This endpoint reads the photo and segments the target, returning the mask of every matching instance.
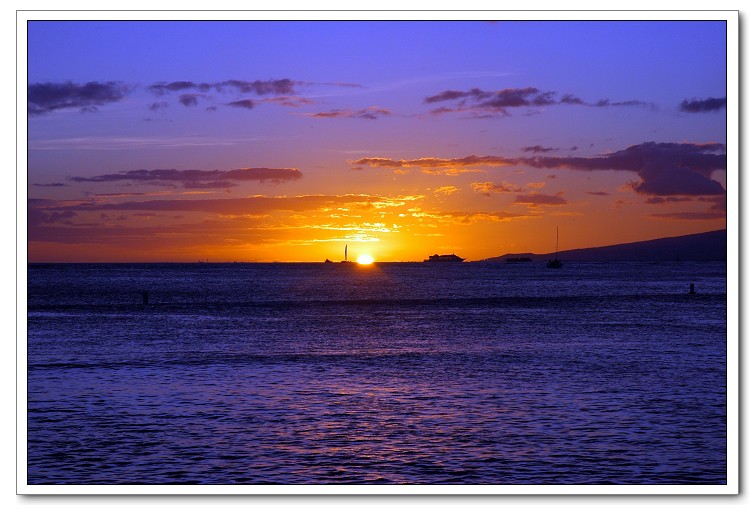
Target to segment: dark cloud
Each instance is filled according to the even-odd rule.
[[[670,212],[652,214],[651,217],[672,220],[713,220],[726,218],[726,195],[710,196],[692,197],[688,196],[682,197],[651,197],[646,203],[660,205],[667,204],[671,205],[681,202],[691,202],[695,201],[709,203],[709,208],[704,211]]]
[[[227,105],[233,107],[249,109],[253,109],[255,106],[255,102],[249,99],[244,99],[246,100],[240,100],[231,102],[225,105]]]
[[[306,114],[306,116],[317,118],[352,118],[374,120],[381,116],[387,116],[391,115],[391,111],[387,109],[375,107],[368,107],[368,108],[357,110],[356,111],[349,109],[334,109],[330,111]]]
[[[173,92],[191,89],[201,89],[201,86],[193,82],[185,81],[177,81],[169,83],[162,82],[153,84],[147,87],[147,90],[159,95],[165,94],[169,92]]]
[[[302,173],[298,169],[292,168],[247,168],[225,171],[184,170],[166,169],[125,171],[121,172],[90,177],[72,177],[71,180],[77,182],[95,182],[102,183],[106,182],[129,181],[135,183],[146,182],[169,183],[178,184],[187,189],[205,188],[210,189],[222,189],[237,186],[236,181],[256,181],[263,182],[270,181],[276,183],[298,179],[302,177]]]
[[[546,153],[556,151],[560,148],[552,147],[545,147],[538,145],[523,147],[522,151],[526,152],[537,153]]]
[[[720,110],[726,107],[726,97],[720,98],[709,97],[709,98],[700,100],[698,99],[685,99],[680,103],[679,108],[682,112],[695,113],[711,112]]]
[[[696,144],[692,143],[669,143],[645,142],[619,151],[594,157],[571,157],[543,156],[527,157],[471,156],[450,159],[429,157],[409,160],[373,157],[348,162],[352,165],[367,165],[372,167],[436,169],[440,171],[453,170],[457,172],[464,167],[485,166],[526,166],[542,169],[562,169],[582,171],[629,171],[637,173],[640,180],[630,185],[637,193],[653,196],[677,196],[694,195],[713,196],[725,193],[723,186],[712,178],[712,173],[717,170],[726,170],[726,159],[725,146],[717,143]]]
[[[170,105],[166,102],[155,102],[153,103],[148,105],[148,109],[154,112],[165,109]]]
[[[540,107],[560,104],[567,105],[580,105],[598,107],[626,106],[631,107],[645,107],[654,108],[654,104],[637,100],[632,100],[613,102],[607,99],[591,104],[572,94],[563,94],[559,97],[555,91],[542,91],[534,87],[510,88],[495,91],[486,91],[475,88],[466,91],[448,90],[425,98],[424,102],[429,104],[441,102],[455,102],[455,108],[444,107],[435,109],[430,113],[437,115],[452,112],[472,111],[478,117],[491,116],[492,112],[498,115],[508,115],[511,108],[534,107]]]
[[[191,81],[161,82],[155,83],[147,87],[147,90],[157,95],[162,95],[180,91],[193,90],[204,93],[213,90],[220,92],[229,91],[245,94],[254,93],[261,96],[272,94],[284,95],[293,93],[296,84],[303,84],[289,79],[279,79],[277,80],[257,80],[253,81],[233,80],[229,80],[211,83],[196,83]]]
[[[248,93],[252,92],[261,95],[275,94],[280,95],[290,94],[294,93],[294,88],[295,82],[289,79],[274,80],[262,81],[258,80],[252,81],[229,80],[221,83],[220,88],[228,87],[237,89],[241,93]]]
[[[718,195],[725,192],[721,184],[710,177],[714,170],[726,170],[726,160],[725,147],[720,144],[666,143],[646,142],[616,152],[597,157],[584,158],[566,157],[537,157],[521,159],[518,163],[537,168],[551,168],[590,171],[609,170],[632,171],[638,173],[641,180],[631,186],[635,191],[642,194],[661,196],[686,195]]]
[[[514,201],[515,204],[526,204],[532,207],[543,205],[560,205],[567,204],[567,202],[561,195],[533,194],[528,194],[524,195],[517,195]]]
[[[608,196],[609,194],[609,193],[601,191],[599,191],[593,192],[589,191],[585,193],[596,196]]]
[[[194,106],[198,105],[198,96],[200,95],[194,94],[183,94],[179,96],[179,102],[183,105],[187,107]]]
[[[47,114],[58,110],[75,108],[85,112],[96,111],[98,106],[120,101],[128,92],[129,88],[121,83],[112,81],[103,83],[97,82],[89,82],[85,84],[77,84],[72,82],[58,83],[38,83],[29,85],[27,89],[27,104],[28,114],[34,116]]]
[[[66,187],[67,185],[63,183],[57,182],[55,183],[34,183],[33,186],[42,187]]]
[[[589,105],[585,101],[578,97],[572,94],[564,94],[560,99],[559,103],[563,104],[574,105]]]

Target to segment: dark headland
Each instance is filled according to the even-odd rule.
[[[559,251],[559,258],[564,261],[591,261],[595,262],[612,261],[726,261],[726,229],[716,231],[630,243],[601,247],[567,250]],[[525,253],[521,254],[509,254],[485,259],[489,262],[504,262],[508,259],[524,257],[530,258],[534,261],[545,261],[552,258],[553,254],[540,254]]]

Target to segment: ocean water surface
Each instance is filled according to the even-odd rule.
[[[377,264],[370,266],[331,264],[93,264],[28,266],[28,484],[627,484],[726,484],[726,263],[676,263],[566,263],[562,270],[548,270],[543,263]]]

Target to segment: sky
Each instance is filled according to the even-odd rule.
[[[369,254],[379,261],[418,261],[432,254],[456,254],[470,260],[523,252],[553,252],[557,227],[560,249],[585,248],[716,230],[726,228],[726,22],[716,21],[30,21],[27,25],[27,204],[28,260],[32,262],[299,261],[341,260],[345,244],[351,255]]]

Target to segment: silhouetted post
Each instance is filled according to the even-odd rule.
[[[690,283],[689,294],[695,294],[695,287],[694,283]]]
[[[142,294],[143,304],[148,304],[148,293],[147,291],[143,291]]]

